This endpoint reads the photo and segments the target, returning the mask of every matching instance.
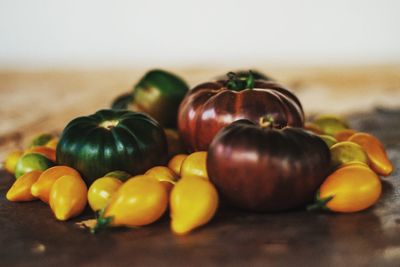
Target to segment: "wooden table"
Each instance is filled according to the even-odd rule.
[[[311,213],[301,210],[280,213],[258,214],[247,213],[223,207],[212,222],[186,236],[174,236],[169,229],[168,215],[153,225],[136,229],[118,229],[94,235],[76,227],[75,222],[94,216],[88,209],[83,216],[68,222],[58,222],[54,219],[48,206],[38,201],[27,203],[13,203],[6,201],[4,197],[14,178],[2,170],[0,174],[0,266],[182,266],[389,266],[400,266],[400,183],[399,179],[400,153],[400,109],[373,109],[369,106],[368,111],[350,116],[351,125],[356,129],[369,132],[379,137],[386,145],[390,158],[396,166],[396,171],[389,177],[383,179],[384,193],[378,204],[366,211],[348,215],[316,212]],[[78,98],[78,89],[72,92],[73,96],[63,90],[48,90],[48,81],[41,80],[39,74],[33,74],[33,87],[43,83],[44,92],[51,94],[51,99],[45,95],[36,96],[30,92],[24,101],[27,109],[7,111],[7,114],[15,114],[14,119],[6,118],[7,123],[16,122],[13,126],[2,124],[2,145],[5,150],[15,146],[12,139],[13,133],[20,134],[19,143],[36,131],[46,131],[50,129],[60,129],[73,116],[83,111],[87,112],[109,103],[109,97],[129,87],[127,79],[112,93],[107,91],[113,83],[107,83],[112,77],[94,76],[106,83],[99,87],[98,95],[93,89],[93,83],[86,84],[91,92],[80,92]],[[64,81],[65,77],[84,77],[73,73],[60,75],[61,82],[56,78],[49,84],[58,84],[64,88],[72,88],[75,83],[83,86],[87,80],[95,81],[94,77],[77,81]],[[29,90],[28,78],[23,76],[18,87],[14,74],[9,74],[13,77],[7,82],[19,90],[8,92],[23,95],[23,89]],[[0,81],[2,98],[5,94],[7,81],[2,74]],[[318,111],[317,105],[305,104],[307,110]],[[305,96],[303,86],[297,85],[299,94]],[[121,81],[122,74],[118,72],[114,78]],[[398,80],[394,79],[390,85],[396,87]],[[35,114],[33,118],[21,114],[26,113]],[[13,96],[7,95],[7,101],[13,101]],[[38,103],[48,103],[48,106],[38,106]],[[395,71],[392,77],[398,77]],[[53,103],[56,98],[60,103]],[[41,90],[33,88],[36,93]],[[6,103],[10,108],[12,103]],[[95,101],[91,98],[98,96]]]

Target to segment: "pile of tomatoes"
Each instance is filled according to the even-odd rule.
[[[59,137],[49,134],[36,136],[24,151],[15,151],[9,154],[5,162],[5,168],[17,178],[5,197],[11,201],[30,201],[38,199],[48,204],[57,220],[64,221],[80,215],[88,204],[96,214],[96,219],[87,224],[93,233],[107,227],[125,226],[134,227],[147,225],[159,220],[169,209],[172,231],[177,234],[185,234],[211,220],[216,213],[220,197],[235,207],[251,211],[263,212],[301,208],[330,210],[336,212],[357,212],[368,208],[378,202],[382,189],[380,177],[392,174],[393,167],[381,142],[375,137],[367,133],[357,132],[349,127],[345,120],[336,116],[319,116],[306,123],[302,106],[294,94],[269,78],[258,73],[228,74],[228,78],[202,84],[187,92],[187,84],[178,77],[157,69],[146,74],[135,88],[134,94],[128,93],[118,98],[113,104],[114,110],[102,110],[92,115],[78,118],[70,122]],[[179,87],[179,94],[173,93]]]

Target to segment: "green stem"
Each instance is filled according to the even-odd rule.
[[[329,201],[330,201],[335,197],[332,195],[324,198],[320,198],[320,196],[319,191],[316,196],[316,198],[315,203],[308,205],[306,209],[308,210],[306,211],[323,210],[329,210],[326,205]]]
[[[104,209],[101,210],[97,212],[96,213],[97,221],[95,226],[89,230],[93,234],[95,234],[107,228],[111,225],[113,218],[112,216],[108,217],[104,217]]]
[[[246,88],[251,89],[255,88],[254,87],[254,76],[252,72],[252,71],[249,70],[249,72],[246,82]]]
[[[227,73],[228,79],[228,80],[225,85],[228,89],[236,91],[240,91],[246,89],[253,89],[254,87],[254,81],[255,81],[253,73],[250,70],[248,76],[242,77],[238,76],[236,73],[232,72]]]

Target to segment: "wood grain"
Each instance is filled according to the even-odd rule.
[[[0,161],[8,151],[24,144],[34,135],[43,132],[59,132],[74,117],[92,113],[99,109],[109,107],[111,101],[118,95],[131,89],[134,84],[146,70],[140,69],[130,69],[126,70],[86,70],[24,71],[0,71]],[[295,91],[304,105],[307,114],[316,113],[334,113],[347,114],[355,112],[372,110],[375,106],[384,106],[390,108],[400,107],[400,66],[373,66],[341,67],[310,68],[294,67],[261,67],[257,68],[287,85]],[[193,86],[201,82],[207,81],[232,69],[219,67],[221,68],[198,68],[170,69],[186,79]]]

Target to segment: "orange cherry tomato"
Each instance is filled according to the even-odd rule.
[[[42,200],[43,202],[48,203],[51,189],[56,180],[65,175],[70,175],[80,177],[80,174],[74,169],[70,167],[66,166],[56,166],[50,168],[46,170],[42,173],[37,181],[32,185],[31,190],[32,195]]]
[[[351,164],[338,169],[326,178],[319,190],[319,201],[328,200],[325,206],[331,211],[347,213],[360,211],[368,208],[376,203],[379,199],[382,189],[381,181],[374,171],[362,164]]]
[[[41,174],[43,172],[39,171],[36,171],[36,170],[24,174],[17,179],[12,186],[8,191],[6,195],[6,198],[10,201],[30,201],[36,199],[31,193],[31,187],[37,180]]]
[[[352,129],[346,129],[344,130],[343,130],[336,132],[334,137],[335,137],[338,142],[347,141],[350,137],[356,133],[356,131]]]
[[[52,161],[55,162],[56,160],[56,153],[55,149],[44,146],[37,146],[30,148],[26,150],[25,154],[30,153],[37,153],[42,155],[46,157]]]
[[[391,174],[393,170],[393,166],[387,155],[387,154],[383,145],[377,138],[372,135],[365,133],[357,133],[349,138],[349,141],[359,144],[363,148],[366,153],[368,157],[371,168],[378,174],[383,176],[387,176]]]

